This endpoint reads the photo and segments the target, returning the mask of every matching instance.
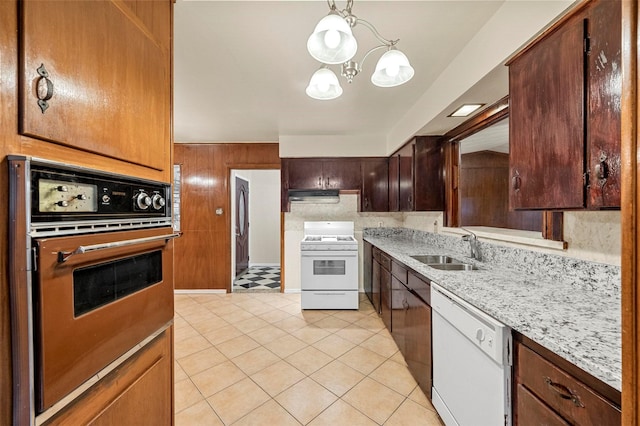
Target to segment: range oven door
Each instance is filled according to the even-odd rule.
[[[358,252],[354,250],[340,251],[323,251],[301,250],[301,290],[358,290]]]
[[[173,237],[177,236],[169,226],[161,228],[35,239],[37,266],[33,281],[34,324],[35,400],[37,413],[44,411],[147,337],[169,323],[173,317]]]

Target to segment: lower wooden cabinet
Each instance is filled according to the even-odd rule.
[[[384,324],[388,330],[392,331],[392,319],[391,315],[392,305],[391,280],[391,272],[385,267],[384,262],[381,262],[380,275],[380,313]],[[383,253],[382,256],[386,256]]]
[[[564,425],[568,424],[583,425],[619,425],[621,421],[621,413],[617,402],[612,401],[602,393],[595,389],[596,386],[612,394],[617,393],[606,385],[574,366],[568,365],[572,372],[570,373],[556,363],[552,355],[545,357],[541,353],[547,354],[547,350],[536,347],[535,351],[516,339],[514,351],[516,356],[514,368],[515,396],[515,425]]]
[[[160,425],[173,425],[173,363],[172,359],[173,335],[173,327],[170,327],[144,347],[130,359],[110,373],[103,379],[45,424],[50,425],[132,425],[137,424]]]

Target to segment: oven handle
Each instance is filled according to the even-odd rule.
[[[71,256],[89,252],[135,245],[156,241],[165,240],[165,242],[178,237],[183,233],[179,232],[170,234],[150,237],[119,241],[85,246],[79,246],[75,251],[58,251],[58,263],[62,263],[69,259]]]

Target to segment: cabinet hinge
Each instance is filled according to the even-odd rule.
[[[583,184],[585,188],[589,188],[590,184],[589,180],[589,172],[585,172],[584,174],[583,172]]]
[[[591,51],[590,36],[589,38],[588,36],[584,38],[584,44],[583,42],[584,52],[588,55]]]

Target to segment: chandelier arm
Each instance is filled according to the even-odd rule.
[[[381,44],[383,45],[376,46],[370,49],[364,56],[360,62],[358,66],[358,72],[361,72],[362,70],[363,65],[368,56],[373,52],[380,49],[390,47],[386,44]]]
[[[334,10],[336,9],[335,0],[327,0],[328,6],[330,10]]]
[[[379,32],[377,30],[372,24],[365,20],[360,18],[356,18],[356,23],[361,24],[362,24],[371,31],[376,38],[386,46],[389,47],[393,46],[399,42],[399,39],[393,40],[387,39],[381,36]]]

